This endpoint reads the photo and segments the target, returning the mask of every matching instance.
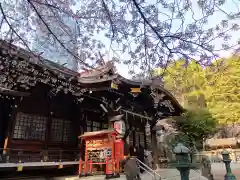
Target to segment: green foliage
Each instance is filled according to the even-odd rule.
[[[160,71],[159,69],[155,71],[155,75],[160,74],[164,74],[163,79],[165,88],[172,92],[173,94],[178,100],[185,108],[192,107],[190,108],[196,107],[194,108],[204,107],[206,106],[205,102],[205,98],[203,92],[203,88],[206,82],[204,69],[195,61],[193,60],[188,63],[185,60],[181,59],[171,64],[164,70],[164,73]]]
[[[213,62],[210,66],[204,67],[201,66],[196,62],[192,60],[188,63],[182,59],[170,64],[165,70],[158,69],[154,71],[154,75],[163,74],[164,85],[166,89],[173,93],[173,94],[183,106],[183,107],[187,109],[192,108],[199,109],[207,109],[208,113],[212,115],[219,123],[226,123],[231,124],[240,122],[240,56],[233,56],[226,59],[220,59]]]
[[[216,119],[212,117],[211,113],[209,113],[207,109],[189,109],[185,114],[180,117],[176,117],[172,118],[174,121],[175,128],[177,129],[179,133],[175,135],[167,142],[170,147],[175,147],[179,142],[192,149],[193,150],[194,148],[201,149],[202,147],[202,140],[212,135],[216,132],[217,128],[217,123]]]
[[[206,86],[207,92],[206,90],[205,94],[207,105],[209,110],[213,115],[220,123],[225,123],[229,124],[234,123],[239,123],[240,119],[240,57],[234,56],[226,60],[220,60],[214,64],[212,68],[208,72],[208,83]],[[219,69],[219,64],[221,65]]]
[[[214,62],[210,66],[204,67],[200,66],[197,62],[193,61],[189,63],[182,59],[170,64],[165,70],[158,69],[152,73],[155,75],[162,74],[165,88],[169,90],[188,111],[181,117],[174,118],[176,126],[180,133],[171,142],[172,146],[178,142],[182,143],[191,148],[193,142],[198,142],[212,134],[216,131],[216,127],[220,124],[225,124],[240,123],[240,56],[233,56],[226,59],[220,59]]]
[[[217,122],[212,116],[207,109],[195,109],[191,110],[188,110],[183,116],[175,118],[175,122],[177,130],[181,132],[185,135],[190,142],[194,142],[201,141],[202,139],[207,137],[215,132],[216,128]]]

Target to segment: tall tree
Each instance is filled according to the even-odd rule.
[[[209,110],[220,123],[229,123],[227,124],[239,123],[240,121],[239,117],[240,117],[240,56],[233,56],[226,59],[221,59],[216,62],[210,67],[207,69],[208,73],[207,72],[208,78],[208,84],[205,92],[206,96],[207,104]]]
[[[163,79],[165,88],[166,88],[176,96],[181,104],[186,108],[189,106],[193,107],[194,106],[197,108],[202,107],[206,107],[204,93],[204,85],[206,82],[205,74],[204,70],[197,62],[193,60],[187,64],[185,59],[180,59],[173,63],[169,64],[167,68],[165,69],[156,69],[154,75],[163,74]]]
[[[209,113],[208,109],[199,108],[195,109],[189,109],[183,116],[174,118],[175,122],[175,128],[181,133],[175,137],[175,142],[181,142],[185,143],[188,147],[190,147],[195,143],[200,143],[206,138],[207,138],[215,133],[216,133],[216,129],[217,123],[216,119]]]
[[[196,61],[192,61],[187,65],[185,60],[179,60],[175,63],[171,64],[164,70],[163,69],[154,71],[156,75],[159,71],[164,71],[164,75],[163,78],[165,87],[173,93],[179,100],[183,104],[185,108],[193,107],[198,108],[208,108],[209,112],[216,118],[218,122],[226,124],[226,123],[230,124],[239,123],[240,111],[239,112],[240,100],[240,60],[238,55],[235,55],[228,58],[224,59],[223,58],[213,62],[211,65],[203,67],[199,65]]]

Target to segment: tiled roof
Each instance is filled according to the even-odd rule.
[[[96,131],[90,132],[86,132],[82,135],[79,136],[79,138],[89,137],[94,136],[98,136],[110,134],[114,133],[118,134],[117,133],[115,129],[108,129],[106,130]]]

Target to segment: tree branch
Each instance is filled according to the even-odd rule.
[[[61,11],[63,13],[76,19],[88,19],[93,18],[95,19],[99,17],[95,16],[89,16],[85,17],[81,16],[77,16],[75,13],[74,15],[69,13],[61,8],[54,5],[50,4],[46,2],[47,3],[40,2],[36,0],[30,0],[40,5],[43,5],[48,7],[51,8]]]
[[[105,11],[106,11],[108,18],[110,22],[110,24],[112,31],[113,35],[112,33],[112,38],[114,38],[115,34],[114,24],[112,20],[111,15],[107,6],[104,0],[101,0]]]
[[[171,50],[168,46],[164,40],[164,39],[157,31],[151,24],[147,19],[143,13],[141,9],[136,1],[137,0],[132,0],[135,6],[143,19],[146,23],[152,30],[157,36],[161,41],[166,48],[167,48],[170,53],[171,53]]]
[[[27,0],[28,2],[31,6],[35,12],[36,14],[45,26],[47,29],[56,40],[65,50],[75,58],[78,60],[84,65],[89,68],[90,68],[94,69],[94,67],[89,65],[89,64],[86,63],[82,60],[74,53],[67,48],[60,40],[53,32],[51,29],[42,17],[34,5],[31,1],[32,0]]]
[[[2,6],[2,3],[0,3],[0,10],[3,16],[3,18],[13,33],[19,38],[29,51],[30,52],[32,52],[30,48],[23,38],[17,33],[8,20],[9,19],[7,19]]]

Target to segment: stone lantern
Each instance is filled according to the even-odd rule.
[[[231,161],[229,153],[227,150],[223,150],[222,152],[222,156],[223,160],[222,161],[224,162],[226,169],[226,174],[224,178],[226,180],[236,180],[236,178],[232,172],[230,165]]]
[[[224,161],[230,161],[231,162],[230,156],[228,151],[227,150],[223,150],[222,153],[223,162]]]
[[[190,161],[189,156],[190,150],[185,146],[181,143],[178,143],[177,146],[174,147],[173,151],[176,155],[176,158],[177,162],[186,162]]]
[[[176,157],[176,162],[172,163],[179,171],[181,176],[181,180],[189,180],[189,175],[191,166],[191,162],[189,154],[190,154],[190,150],[185,146],[181,143],[178,143],[177,146],[174,147],[173,152],[175,153]]]

